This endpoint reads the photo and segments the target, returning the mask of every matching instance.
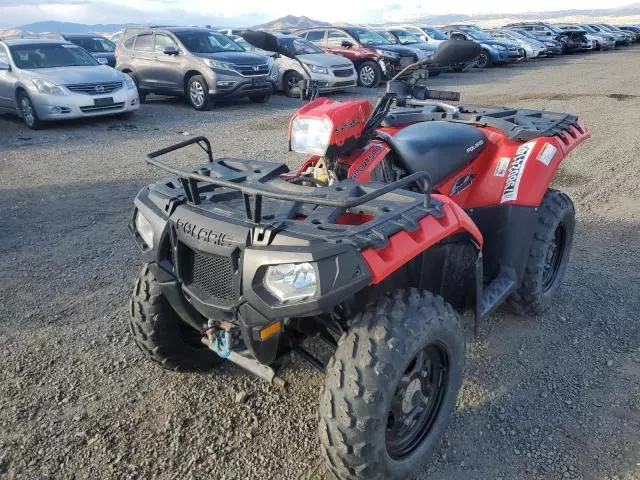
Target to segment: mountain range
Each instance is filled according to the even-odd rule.
[[[620,17],[635,16],[640,17],[640,1],[623,7],[600,9],[582,9],[502,14],[482,14],[472,15],[462,14],[428,15],[415,17],[405,20],[415,23],[438,25],[457,23],[498,23],[502,19],[510,21],[548,20],[561,18],[584,17],[596,19],[604,17]],[[0,36],[7,36],[37,34],[52,32],[77,33],[88,33],[93,32],[112,33],[123,29],[128,23],[116,24],[87,24],[53,21],[42,21],[24,25],[6,30],[0,30]],[[288,15],[272,21],[250,27],[256,29],[288,30],[331,25],[329,23],[312,19],[305,16],[298,16]],[[349,25],[344,23],[340,25]]]

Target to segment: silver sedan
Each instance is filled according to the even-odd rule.
[[[126,75],[102,64],[82,48],[65,41],[45,39],[8,39],[0,41],[0,111],[8,111],[16,113],[32,130],[41,127],[44,121],[118,114],[129,115],[140,107],[137,90],[132,80]]]

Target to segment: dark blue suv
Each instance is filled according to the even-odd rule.
[[[514,43],[498,40],[494,38],[472,25],[451,25],[442,29],[447,36],[454,40],[471,40],[477,42],[483,48],[477,64],[479,68],[486,68],[495,65],[518,61],[524,59],[524,50]]]

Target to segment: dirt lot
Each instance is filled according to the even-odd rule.
[[[14,118],[0,115],[0,270],[3,276],[0,291],[0,478],[278,479],[325,478],[316,442],[316,405],[321,376],[298,361],[283,376],[291,383],[287,392],[276,390],[231,365],[213,374],[173,374],[159,370],[143,359],[128,335],[127,301],[141,261],[126,229],[137,190],[162,175],[143,163],[143,154],[196,133],[211,136],[217,153],[294,162],[300,158],[286,152],[286,122],[299,103],[279,96],[268,106],[238,102],[204,113],[192,111],[178,100],[154,99],[131,122],[113,119],[55,125],[41,132],[31,132]],[[567,57],[491,70],[442,75],[431,83],[436,88],[459,88],[467,102],[503,104],[575,113],[583,119],[594,137],[563,163],[555,184],[574,198],[578,219],[574,250],[563,293],[552,312],[536,319],[516,317],[500,310],[485,323],[477,340],[469,334],[466,378],[455,415],[443,445],[417,477],[421,479],[640,479],[640,227],[640,84],[638,74],[640,47],[628,51]],[[249,395],[245,403],[235,403],[239,392]],[[188,166],[188,157],[176,160]]]

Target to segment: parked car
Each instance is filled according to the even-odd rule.
[[[75,34],[63,33],[61,35],[62,39],[69,41],[83,48],[98,59],[104,59],[108,62],[106,64],[114,68],[116,63],[115,52],[116,44],[110,40],[102,36],[94,34]]]
[[[640,26],[634,25],[616,25],[616,27],[625,32],[633,33],[635,36],[635,40],[636,42],[640,41]]]
[[[251,101],[259,103],[268,101],[278,78],[278,72],[274,60],[265,56],[248,52],[224,34],[206,28],[190,27],[162,27],[156,28],[132,27],[124,31],[116,49],[117,69],[131,76],[138,88],[142,99],[149,93],[185,96],[192,107],[198,110],[207,110],[212,107],[214,99],[242,97],[248,97]]]
[[[514,32],[524,36],[532,40],[537,41],[542,43],[546,49],[547,58],[556,55],[560,55],[564,53],[564,47],[562,43],[550,37],[540,37],[533,34],[529,31],[513,28],[503,28],[502,30],[510,32]]]
[[[563,53],[572,53],[586,50],[587,44],[584,33],[574,32],[566,32],[551,24],[542,22],[519,22],[506,25],[507,28],[513,28],[526,31],[541,39],[546,39],[550,38],[561,42]]]
[[[401,69],[418,60],[418,55],[410,48],[393,44],[376,32],[370,29],[359,27],[318,27],[310,29],[302,29],[293,33],[308,40],[329,52],[347,57],[355,64],[358,71],[358,81],[360,85],[367,87],[375,87],[382,80],[388,78]]]
[[[547,48],[542,42],[529,38],[518,32],[513,31],[509,31],[505,29],[492,29],[484,31],[492,37],[498,40],[508,41],[516,44],[524,50],[524,59],[533,59],[547,56]]]
[[[276,55],[275,60],[279,73],[277,89],[283,91],[287,96],[294,97],[300,95],[298,85],[301,80],[309,77],[318,87],[319,93],[326,93],[334,91],[340,91],[357,86],[357,74],[353,64],[349,59],[342,56],[327,53],[309,41],[294,35],[274,34],[280,46],[293,54],[304,64],[307,71],[305,72],[298,62],[282,55]]]
[[[0,110],[16,113],[30,129],[38,129],[47,121],[114,114],[129,115],[139,108],[139,100],[135,86],[129,77],[101,63],[86,50],[72,43],[63,40],[47,39],[8,39],[0,41]]]
[[[420,38],[428,44],[432,46],[437,48],[438,45],[444,41],[448,40],[448,38],[443,32],[432,26],[428,25],[401,24],[394,27],[404,28]]]
[[[634,36],[632,33],[619,29],[619,28],[609,24],[598,24],[597,26],[604,30],[614,34],[621,35],[624,37],[624,45],[627,46],[631,44],[634,40]]]
[[[497,40],[475,27],[466,26],[449,26],[442,29],[452,40],[471,40],[479,43],[482,48],[480,56],[477,63],[478,67],[485,68],[510,62],[522,60],[524,57],[524,51],[512,42]]]
[[[427,61],[434,56],[437,47],[422,40],[421,38],[404,28],[391,26],[393,27],[380,27],[373,29],[377,32],[391,42],[400,45],[415,49],[419,59]],[[429,76],[433,77],[439,75],[443,71],[441,67],[433,65],[428,65]]]
[[[598,32],[589,26],[587,25],[580,24],[576,25],[572,25],[562,26],[563,29],[571,27],[576,27],[585,31],[586,37],[590,40],[594,42],[595,48],[597,50],[607,50],[615,48],[615,39],[612,35],[605,32]]]
[[[588,26],[599,34],[608,34],[614,37],[616,46],[627,46],[631,44],[631,39],[626,35],[620,32],[615,32],[608,29],[601,25],[597,24],[588,24]]]

